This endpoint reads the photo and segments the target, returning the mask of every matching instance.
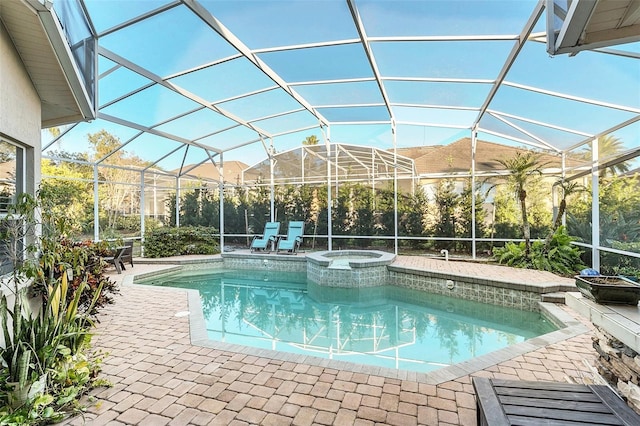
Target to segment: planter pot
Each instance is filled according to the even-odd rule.
[[[640,285],[624,277],[618,276],[575,276],[575,282],[577,287],[584,296],[600,304],[620,304],[637,305],[640,298]]]

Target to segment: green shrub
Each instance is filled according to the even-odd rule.
[[[218,238],[215,234],[216,230],[210,227],[181,227],[179,228],[159,228],[149,232],[145,236],[144,249],[145,257],[153,258],[197,254],[215,254],[220,252],[219,247]]]
[[[116,218],[114,227],[117,229],[126,231],[135,232],[140,232],[140,215],[127,215],[125,216],[119,216]]]
[[[562,275],[573,275],[580,270],[586,267],[581,260],[582,251],[576,246],[571,245],[573,238],[567,234],[565,227],[561,226],[554,235],[550,243],[548,251],[545,249],[545,245],[543,241],[536,241],[532,244],[531,251],[529,258],[525,257],[525,247],[524,242],[519,243],[507,242],[503,248],[498,247],[494,248],[494,255],[499,263],[514,267],[548,271]]]

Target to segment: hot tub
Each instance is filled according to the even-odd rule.
[[[329,251],[315,252],[307,254],[307,278],[316,284],[324,286],[349,288],[374,287],[387,284],[389,276],[387,266],[395,260],[394,254],[373,250],[341,250],[339,251]]]

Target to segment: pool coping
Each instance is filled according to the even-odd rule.
[[[261,357],[359,373],[372,374],[395,379],[410,380],[435,385],[462,377],[549,345],[563,341],[589,331],[589,328],[578,319],[553,303],[539,301],[540,312],[561,328],[552,332],[455,364],[426,373],[358,364],[347,361],[335,360],[309,355],[303,355],[222,342],[212,341],[208,337],[199,291],[191,289],[178,289],[186,292],[189,310],[189,328],[191,343],[196,346],[222,350]],[[183,265],[173,265],[162,269],[138,275],[134,274],[124,277],[122,284],[136,286],[141,285],[134,282],[136,280],[178,271],[183,269]],[[211,261],[218,262],[217,258]]]
[[[340,250],[338,251],[322,251],[309,253],[305,257],[307,261],[325,268],[332,268],[331,263],[335,258],[348,257],[354,255],[362,255],[363,252],[374,253],[376,256],[371,256],[364,259],[353,259],[349,261],[349,267],[352,268],[378,267],[385,266],[389,266],[395,259],[397,255],[377,250]],[[335,253],[329,256],[327,253]]]
[[[576,291],[577,287],[573,284],[566,284],[558,281],[540,282],[531,283],[514,281],[516,280],[507,281],[500,279],[492,279],[458,273],[443,272],[427,270],[416,268],[391,264],[387,268],[392,272],[407,273],[420,276],[427,276],[435,278],[458,280],[463,279],[469,283],[487,285],[498,288],[510,289],[542,294],[560,292]]]

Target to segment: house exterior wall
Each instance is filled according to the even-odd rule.
[[[25,148],[25,167],[24,171],[25,191],[33,194],[38,187],[40,180],[41,134],[41,101],[4,25],[0,22],[0,84],[0,137],[11,143],[15,143]]]

